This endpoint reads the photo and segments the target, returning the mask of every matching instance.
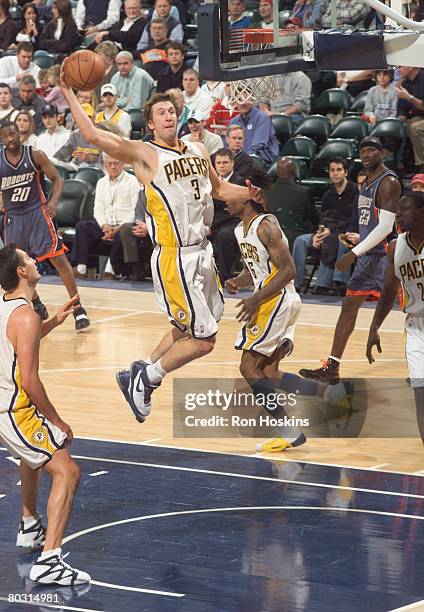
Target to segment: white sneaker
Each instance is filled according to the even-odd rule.
[[[23,519],[20,524],[17,536],[16,545],[17,547],[21,547],[34,549],[44,545],[45,539],[45,534],[46,530],[41,521],[41,517],[39,514],[38,517],[31,526],[25,528]]]
[[[91,578],[89,574],[80,570],[71,567],[64,561],[64,557],[60,554],[54,554],[44,558],[39,557],[32,567],[30,573],[29,578],[32,580],[42,584],[58,584],[64,586],[76,585],[90,582]]]

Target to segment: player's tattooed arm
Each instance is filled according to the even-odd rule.
[[[280,227],[275,217],[268,217],[264,218],[258,227],[257,233],[259,238],[267,250],[271,261],[277,270],[277,272],[270,282],[256,293],[260,304],[275,296],[295,277],[296,271],[295,265],[286,242],[282,238]]]
[[[379,353],[382,352],[378,330],[392,309],[400,287],[400,280],[395,276],[394,267],[394,256],[396,245],[396,240],[393,240],[390,244],[387,251],[387,264],[384,279],[384,288],[376,308],[370,328],[369,333],[366,350],[366,355],[370,364],[375,361],[371,351],[375,345]]]

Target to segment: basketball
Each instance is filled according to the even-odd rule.
[[[106,68],[103,58],[94,52],[89,50],[79,50],[70,55],[64,66],[64,71],[70,86],[79,91],[90,91],[97,87],[102,81],[104,77]]]

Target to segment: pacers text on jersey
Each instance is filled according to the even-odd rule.
[[[169,184],[170,184],[179,179],[195,175],[208,176],[209,166],[207,161],[200,157],[192,156],[194,157],[183,157],[169,161],[164,166],[164,170]]]

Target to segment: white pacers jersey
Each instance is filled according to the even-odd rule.
[[[191,246],[199,244],[205,239],[212,224],[213,216],[213,201],[211,195],[212,186],[209,177],[209,163],[196,143],[178,141],[178,148],[173,148],[158,144],[153,141],[146,144],[154,148],[158,155],[158,170],[150,184],[146,186],[146,222],[148,226],[150,236],[154,244],[166,247],[174,247]]]
[[[404,295],[404,311],[413,317],[424,317],[424,249],[422,244],[421,249],[416,249],[409,239],[409,233],[407,232],[397,236],[396,246],[394,256],[394,269],[396,277],[401,281]]]
[[[256,290],[267,284],[277,273],[277,269],[272,263],[267,250],[259,238],[257,232],[259,226],[263,219],[267,217],[274,218],[278,227],[278,223],[274,216],[269,214],[258,214],[251,222],[245,234],[245,232],[242,221],[237,225],[234,231],[244,263],[251,274],[254,284]],[[291,280],[285,288],[289,292],[295,292],[294,282]],[[280,227],[281,234],[284,242],[288,244],[287,238]]]
[[[7,326],[9,318],[15,309],[23,305],[28,305],[27,300],[20,298],[6,300],[4,294],[0,299],[0,413],[4,413],[32,405],[21,385],[19,368],[14,349],[7,336]]]

